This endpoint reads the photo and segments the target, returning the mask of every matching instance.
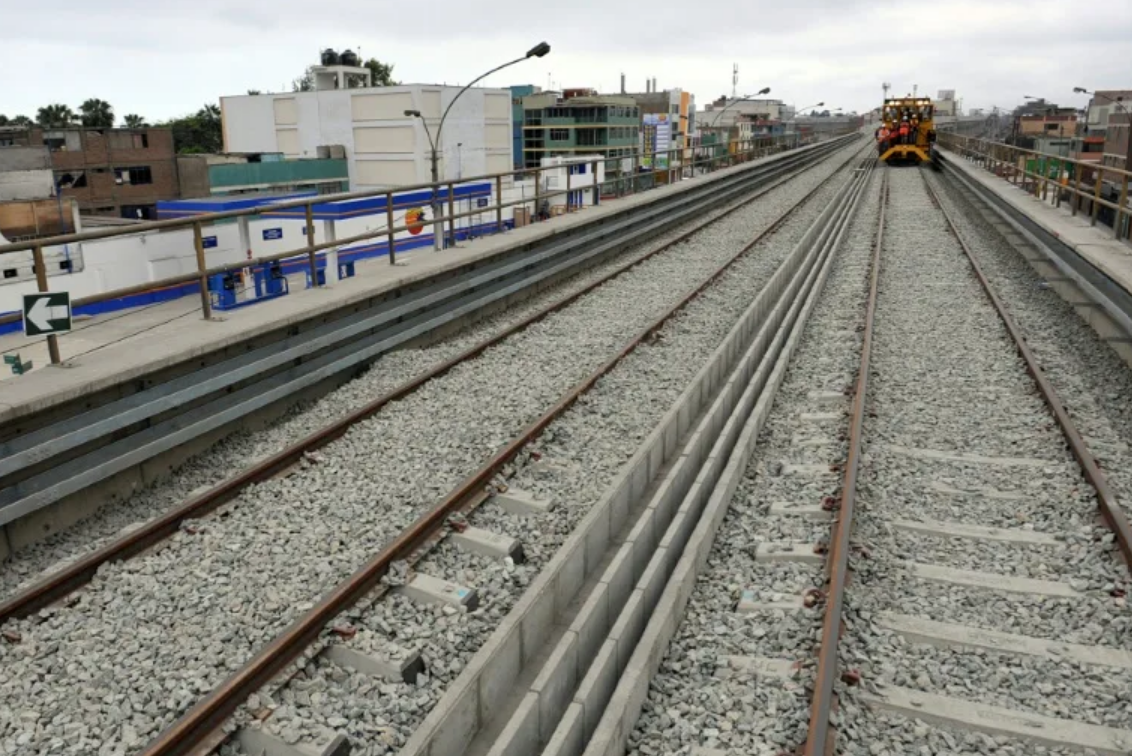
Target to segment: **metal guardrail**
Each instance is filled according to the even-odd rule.
[[[1096,225],[1101,207],[1114,210],[1113,233],[1115,239],[1127,239],[1132,233],[1132,209],[1128,205],[1129,184],[1132,172],[1091,161],[1084,161],[992,141],[942,132],[937,139],[939,145],[981,166],[1039,198],[1061,208],[1063,201],[1069,201],[1072,216],[1084,211],[1087,202],[1091,225]],[[1119,198],[1115,203],[1101,196],[1105,182],[1119,187]],[[1035,163],[1034,170],[1029,170],[1029,162]]]
[[[680,147],[648,152],[635,150],[630,156],[609,157],[586,162],[593,167],[592,179],[572,185],[569,170],[563,190],[543,191],[542,173],[561,169],[562,165],[512,170],[440,182],[407,185],[388,190],[372,190],[322,195],[253,208],[203,214],[193,217],[134,224],[127,228],[109,228],[30,240],[0,246],[0,256],[31,250],[38,292],[49,292],[43,248],[150,232],[192,228],[197,271],[73,300],[72,307],[110,300],[155,289],[197,282],[200,289],[202,318],[211,320],[212,310],[208,286],[209,276],[282,260],[307,257],[313,286],[318,286],[317,253],[386,236],[391,264],[396,263],[396,233],[408,230],[410,223],[393,224],[394,193],[429,190],[431,207],[442,207],[447,202],[449,212],[430,219],[428,223],[442,230],[447,222],[446,238],[456,239],[456,220],[494,212],[497,232],[504,230],[503,208],[533,203],[536,211],[546,199],[592,188],[596,205],[603,187],[612,185],[617,197],[638,192],[645,176],[651,180],[659,173],[681,181],[689,169],[693,177],[701,167],[711,172],[811,142],[796,135],[780,135],[722,142],[706,157],[696,158],[697,147]],[[305,210],[307,244],[288,251],[209,268],[206,261],[203,228],[219,221],[243,217],[252,218],[296,207]],[[348,237],[320,243],[314,242],[314,206],[327,203],[378,197],[386,198],[386,226]],[[489,180],[495,183],[494,204],[461,213],[455,212],[455,189],[458,184]],[[511,184],[516,177],[534,175],[535,195],[504,203],[502,193],[505,178]],[[61,363],[57,335],[47,336],[52,364]],[[614,165],[613,178],[598,183],[598,164],[607,169]],[[0,315],[0,324],[20,321],[21,313]],[[627,159],[631,169],[622,170]],[[665,167],[655,167],[665,158]],[[840,135],[832,132],[827,138]]]

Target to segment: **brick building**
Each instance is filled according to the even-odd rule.
[[[156,219],[157,200],[177,199],[180,195],[172,130],[167,128],[113,129],[84,128],[46,129],[32,126],[17,144],[44,145],[49,151],[55,181],[63,197],[75,199],[82,214],[137,219]]]

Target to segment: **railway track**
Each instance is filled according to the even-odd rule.
[[[877,319],[874,386],[861,382],[853,417],[842,507],[831,548],[831,577],[815,701],[829,706],[835,687],[841,687],[836,746],[845,754],[953,751],[1027,753],[1041,747],[1053,752],[1121,754],[1132,750],[1132,713],[1127,682],[1132,663],[1131,619],[1125,603],[1132,532],[1112,489],[1049,379],[927,178],[903,174],[886,245],[878,254],[881,291],[868,304]],[[807,749],[821,735],[833,739],[825,706],[814,706]],[[862,443],[868,449],[860,486],[851,485]],[[865,546],[869,558],[849,556],[850,538]],[[851,563],[856,577],[847,593],[844,584]],[[853,495],[860,495],[860,513],[854,518]],[[837,636],[844,621],[845,631],[839,654]]]
[[[401,296],[375,303],[327,323],[151,386],[142,380],[143,389],[94,407],[76,407],[71,415],[57,419],[22,418],[0,429],[0,526],[78,496],[90,496],[146,465],[157,469],[185,447],[209,442],[244,420],[316,390],[330,381],[357,374],[380,355],[508,299],[518,292],[536,287],[680,224],[695,221],[720,206],[811,165],[847,142],[835,139],[704,184],[576,232],[559,236],[524,254],[490,262],[457,276],[418,287]]]
[[[657,241],[630,252],[626,261],[615,256],[542,295],[471,330],[463,337],[453,338],[428,350],[404,350],[384,356],[376,373],[354,381],[272,431],[240,436],[185,466],[169,485],[137,494],[130,501],[107,510],[73,536],[61,535],[42,547],[24,550],[0,577],[0,620],[33,610],[86,582],[103,562],[130,557],[172,534],[183,521],[209,513],[251,483],[262,481],[297,463],[303,453],[313,451],[381,408],[408,395],[455,367],[562,308],[642,261],[667,250],[811,170],[819,163],[807,161],[791,165],[756,191],[724,194],[738,199],[714,205],[712,211]],[[25,592],[29,578],[50,567],[54,573],[51,579]],[[14,592],[18,585],[21,595],[18,602],[3,594]],[[76,558],[96,546],[91,554]],[[128,529],[128,537],[117,538]]]
[[[327,622],[370,593],[392,564],[410,564],[424,542],[449,528],[462,531],[451,541],[443,541],[446,547],[461,541],[466,548],[487,550],[489,555],[511,554],[512,563],[505,570],[517,569],[518,556],[512,540],[473,526],[469,532],[459,521],[451,525],[450,515],[482,503],[487,497],[485,486],[499,488],[498,475],[510,472],[531,458],[524,452],[532,435],[542,430],[628,355],[635,347],[659,331],[676,311],[723,285],[717,281],[725,277],[733,286],[737,277],[725,275],[731,267],[757,257],[736,248],[734,234],[699,240],[696,243],[712,248],[699,266],[680,261],[680,269],[692,268],[687,274],[700,275],[716,268],[673,307],[669,304],[658,319],[626,317],[625,301],[642,306],[656,289],[655,283],[642,279],[640,284],[633,284],[652,264],[657,269],[651,275],[672,276],[673,254],[643,262],[620,279],[622,289],[611,292],[596,288],[591,296],[579,299],[564,310],[479,354],[473,362],[450,366],[452,370],[387,408],[395,411],[416,401],[423,404],[432,399],[437,383],[491,359],[508,365],[526,364],[530,374],[522,377],[534,382],[545,381],[538,371],[550,370],[560,382],[576,384],[556,402],[541,401],[550,405],[484,466],[474,469],[471,474],[456,475],[460,468],[469,469],[465,461],[444,459],[434,453],[457,430],[457,426],[438,428],[437,435],[417,440],[409,462],[415,464],[417,480],[406,481],[411,491],[415,487],[419,493],[407,495],[410,506],[396,516],[396,522],[407,522],[415,514],[421,515],[400,535],[380,512],[344,521],[342,513],[333,511],[344,503],[375,500],[384,507],[406,494],[373,491],[351,466],[374,440],[372,429],[361,438],[357,429],[367,423],[362,422],[320,453],[311,454],[309,447],[292,452],[289,460],[275,459],[269,474],[287,471],[288,465],[299,465],[290,476],[280,476],[255,484],[246,490],[239,507],[226,507],[219,517],[201,522],[179,518],[183,528],[165,547],[117,567],[94,587],[74,595],[72,607],[60,608],[58,605],[38,614],[34,621],[10,624],[11,632],[27,636],[5,648],[10,660],[25,654],[32,647],[34,653],[39,629],[47,635],[74,627],[76,620],[91,622],[83,627],[86,642],[62,649],[53,649],[51,654],[88,653],[90,638],[104,637],[122,629],[130,637],[123,642],[145,661],[153,657],[153,638],[142,638],[136,627],[107,626],[102,608],[97,605],[105,597],[112,605],[152,596],[156,579],[154,571],[176,563],[199,565],[199,572],[219,570],[228,577],[220,583],[242,583],[242,590],[261,591],[263,595],[243,606],[228,587],[207,596],[188,585],[163,585],[160,590],[169,594],[161,600],[186,626],[176,625],[179,633],[188,630],[191,636],[208,636],[208,643],[191,641],[164,662],[188,666],[184,674],[174,674],[159,684],[174,691],[163,709],[156,714],[148,710],[139,718],[146,726],[132,724],[115,735],[132,753],[161,725],[168,723],[171,715],[185,710],[202,690],[200,686],[213,684],[219,673],[233,668],[233,658],[216,647],[237,639],[242,648],[251,648],[253,644],[270,642],[216,692],[191,709],[189,718],[179,721],[145,749],[146,753],[181,753],[211,738],[229,715],[312,644],[326,637],[324,629]],[[560,336],[562,329],[577,332],[578,323],[560,318],[573,309],[598,306],[589,301],[596,295],[607,299],[597,308],[573,315],[593,322],[595,315],[605,314],[607,326],[586,334],[588,349],[575,340],[563,345],[563,355],[574,353],[577,364],[559,363],[556,355],[544,368],[520,360],[515,341],[520,342],[543,326],[552,340],[568,340]],[[425,624],[441,622],[442,617],[459,617],[467,626],[483,622],[474,611],[469,613],[460,610],[470,608],[472,590],[463,593],[453,580],[443,580],[441,585],[412,576],[407,585],[398,585],[403,567],[397,566],[390,581],[398,588],[393,599],[430,596],[439,603]],[[288,522],[281,514],[271,533],[253,534],[250,538],[241,531],[252,524],[240,518],[247,508],[273,506],[281,497],[310,496],[311,510]],[[280,576],[265,568],[257,575],[238,568],[242,559],[247,567],[252,564],[245,560],[260,551],[283,552],[277,559],[306,563],[315,573],[306,584],[286,584]],[[351,538],[351,548],[381,551],[365,568],[338,585],[320,604],[310,608],[311,599],[316,595],[310,584],[330,586],[348,562],[335,556],[343,550],[347,535]],[[498,403],[500,407],[492,412],[530,412],[528,398],[498,394],[490,400],[485,392],[476,395],[486,408]],[[472,420],[473,424],[493,426],[473,441],[490,445],[484,448],[498,447],[505,439],[499,437],[500,427],[493,415]],[[306,525],[317,531],[305,537],[313,542],[323,538],[330,540],[305,558],[295,546],[300,539],[295,530]],[[125,615],[141,626],[159,618],[161,623],[178,623],[176,616],[163,617],[160,611],[146,607]],[[541,507],[538,497],[497,496],[493,505],[510,500],[509,507],[538,511]],[[426,415],[412,415],[412,427],[423,428],[431,415],[438,424],[445,413],[435,405],[422,407]],[[429,682],[435,680],[441,688],[456,674],[451,664],[447,670],[429,668]],[[618,343],[613,334],[636,331],[638,334],[602,362],[600,356]],[[409,674],[406,670],[416,669],[411,650],[401,658],[399,650],[390,655],[407,663],[393,676]],[[356,626],[343,626],[331,631],[331,637],[357,637]],[[280,633],[279,614],[301,615],[285,632]],[[201,624],[199,617],[210,612],[224,615],[226,628],[211,621]],[[399,456],[399,446],[385,441],[379,444],[379,454]],[[751,288],[770,275],[738,277],[740,285]],[[255,717],[274,708],[253,700],[248,716]],[[379,425],[383,414],[377,414],[379,435],[396,438],[395,426]],[[264,620],[270,613],[273,619],[260,625],[258,622],[232,622],[231,617],[244,613],[248,620]],[[479,567],[486,571],[501,569],[499,559],[489,558]],[[499,379],[498,369],[483,375],[484,387]],[[529,543],[522,544],[527,556],[545,559]],[[773,267],[787,255],[785,249],[763,264]],[[327,520],[351,527],[336,533],[325,525]],[[419,456],[431,442],[434,450],[431,470],[427,456]],[[783,220],[763,225],[763,235],[770,234]],[[458,486],[445,494],[446,481],[464,479]],[[520,571],[503,582],[531,579]],[[57,589],[52,598],[65,595],[74,585]],[[790,203],[799,208],[810,191],[806,188],[797,202]],[[305,480],[306,492],[296,491],[296,481]],[[194,601],[207,602],[186,612],[186,605]],[[577,372],[586,378],[576,383],[570,376]],[[434,507],[433,495],[440,495],[442,502]],[[283,608],[294,605],[298,611],[288,613]],[[577,359],[600,347],[598,354]],[[690,256],[688,245],[677,249]],[[574,509],[573,520],[583,513]],[[596,362],[597,372],[588,372]],[[609,318],[616,310],[618,318]]]
[[[1132,661],[1132,619],[1127,606],[1129,530],[1126,515],[1022,333],[980,267],[948,206],[918,171],[887,170],[877,198],[861,219],[876,228],[875,241],[856,235],[813,321],[753,457],[731,460],[746,476],[721,507],[718,537],[705,533],[692,577],[665,587],[688,596],[679,629],[646,635],[585,754],[614,753],[624,743],[631,753],[749,754],[1129,753],[1132,748],[1132,708],[1127,680]],[[1128,448],[1106,443],[1106,456],[1117,470],[1129,461]],[[850,322],[859,328],[859,341],[843,331]],[[650,624],[673,623],[672,616],[652,616]]]

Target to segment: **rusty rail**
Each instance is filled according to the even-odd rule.
[[[558,402],[429,511],[420,517],[377,555],[263,648],[237,672],[182,716],[146,747],[141,756],[180,756],[191,753],[197,745],[210,740],[216,731],[247,697],[268,683],[315,641],[326,624],[377,586],[393,562],[410,555],[418,545],[427,540],[442,526],[449,514],[468,506],[474,498],[484,496],[486,486],[519,452],[598,381],[705,290],[762,240],[774,232],[808,200],[808,195],[795,203],[772,224],[636,336],[588,377],[565,394]],[[835,173],[853,160],[852,155]]]
[[[1132,528],[1114,493],[1056,391],[1045,374],[1023,335],[999,298],[968,245],[963,239],[951,216],[939,201],[938,195],[924,176],[926,186],[930,199],[940,210],[952,234],[963,250],[976,276],[1014,342],[1026,365],[1027,371],[1033,379],[1059,426],[1086,479],[1096,492],[1100,514],[1108,527],[1113,532],[1127,567],[1132,571]]]
[[[832,530],[826,566],[828,585],[825,601],[825,611],[807,739],[804,752],[805,756],[825,756],[833,753],[835,733],[832,728],[831,717],[836,705],[835,683],[838,669],[838,648],[842,625],[841,618],[849,569],[848,560],[854,516],[862,433],[868,384],[886,210],[889,193],[887,169],[883,174],[879,217],[870,275],[870,284],[857,385],[850,421],[848,454],[846,460],[837,520]]]

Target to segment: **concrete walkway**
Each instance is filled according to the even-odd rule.
[[[1077,253],[1127,291],[1132,292],[1132,246],[1127,241],[1115,239],[1111,228],[1102,224],[1091,226],[1089,215],[1072,216],[1068,204],[1058,207],[985,170],[951,152],[948,164],[988,189],[1031,219],[1045,230],[1073,248]]]

